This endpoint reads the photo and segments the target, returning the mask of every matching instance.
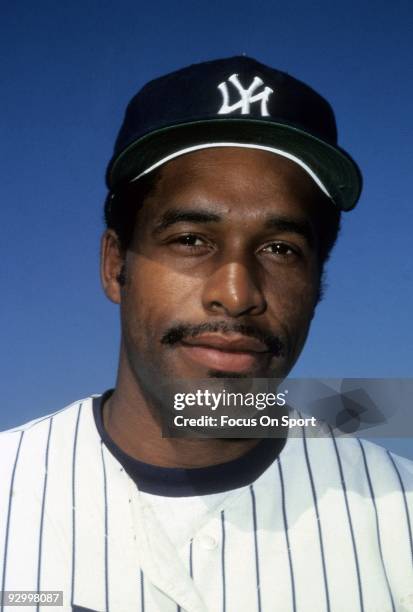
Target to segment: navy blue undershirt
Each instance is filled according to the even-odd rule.
[[[197,496],[223,492],[249,485],[259,477],[275,460],[284,447],[285,439],[263,439],[253,448],[237,459],[216,465],[194,468],[175,468],[161,467],[145,463],[130,456],[120,449],[109,436],[104,427],[102,412],[103,404],[114,391],[109,389],[100,397],[93,399],[93,411],[97,429],[103,442],[112,454],[119,462],[141,491],[156,495],[171,497]]]

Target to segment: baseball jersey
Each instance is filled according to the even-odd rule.
[[[63,591],[63,607],[34,604],[28,610],[115,612],[413,612],[413,463],[371,443],[347,437],[311,437],[303,427],[298,437],[290,437],[272,458],[268,441],[264,441],[238,460],[210,468],[183,470],[140,465],[138,479],[133,472],[135,459],[124,457],[103,431],[100,397],[85,398],[54,414],[0,434],[0,590]],[[204,483],[225,482],[217,489]],[[0,610],[11,611],[11,607],[3,604]]]

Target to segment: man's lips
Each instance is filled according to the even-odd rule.
[[[264,343],[255,338],[237,334],[225,335],[227,336],[212,333],[199,335],[193,338],[188,338],[182,341],[183,344],[193,346],[201,346],[201,347],[218,349],[227,352],[253,352],[257,353],[268,352],[268,350]]]
[[[257,365],[261,365],[268,362],[272,355],[267,348],[262,342],[255,338],[234,334],[228,336],[224,336],[216,334],[205,334],[192,338],[188,338],[181,342],[181,349],[190,360],[208,368],[213,369],[239,373],[246,372],[256,369]]]

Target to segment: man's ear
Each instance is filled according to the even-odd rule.
[[[121,288],[125,281],[125,254],[122,250],[116,233],[113,230],[109,229],[104,232],[101,241],[101,251],[100,272],[102,285],[105,293],[109,300],[117,304],[121,302]]]

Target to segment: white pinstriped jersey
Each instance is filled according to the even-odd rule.
[[[92,411],[92,398],[87,398],[57,413],[0,435],[0,570],[1,590],[63,590],[64,606],[37,608],[52,611],[91,610],[101,612],[398,612],[413,611],[413,463],[368,442],[347,438],[309,438],[303,429],[302,437],[289,439],[278,458],[252,484],[231,491],[204,516],[195,533],[175,546],[150,504],[105,445],[98,434]]]

